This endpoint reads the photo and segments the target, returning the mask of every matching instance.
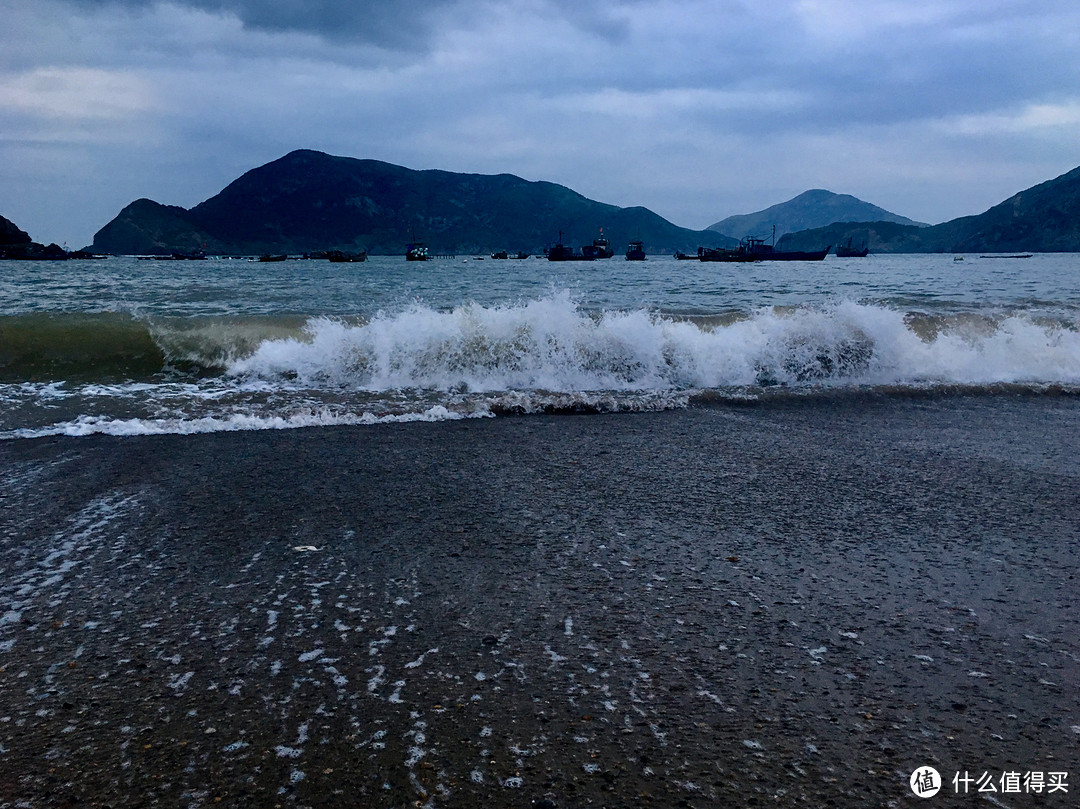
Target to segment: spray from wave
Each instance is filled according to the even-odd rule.
[[[265,341],[249,356],[228,365],[227,373],[236,377],[289,380],[305,386],[330,386],[369,391],[413,389],[452,392],[541,391],[564,393],[591,391],[632,392],[818,385],[981,385],[1003,383],[1080,384],[1080,337],[1073,322],[1015,313],[948,315],[906,314],[878,305],[844,302],[824,307],[762,308],[726,324],[708,324],[639,310],[589,314],[580,310],[566,292],[518,305],[486,308],[471,303],[443,313],[418,305],[396,314],[380,314],[360,325],[320,318],[307,323],[304,336]]]

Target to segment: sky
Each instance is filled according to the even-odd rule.
[[[141,197],[187,209],[212,196],[245,172],[301,148],[425,169],[523,177],[560,183],[592,199],[620,206],[643,205],[680,226],[701,229],[730,215],[754,212],[816,187],[847,194],[931,225],[983,211],[1015,193],[1080,166],[1080,2],[1069,0],[379,0],[4,0],[0,40],[0,213],[41,242],[83,246],[126,205]]]

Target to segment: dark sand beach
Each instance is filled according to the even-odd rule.
[[[0,806],[567,807],[899,806],[920,804],[907,779],[922,764],[953,773],[1068,772],[1069,792],[993,795],[1004,806],[1075,807],[1080,765],[1080,398],[1065,396],[856,397],[846,396],[635,415],[558,416],[186,436],[57,438],[0,441]],[[986,795],[952,795],[952,784],[928,804],[983,805]]]

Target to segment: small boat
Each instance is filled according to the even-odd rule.
[[[836,246],[835,253],[837,257],[866,257],[870,251],[867,245],[861,248],[856,248],[852,246],[852,239],[849,238],[846,244],[839,244]]]
[[[746,237],[735,250],[753,258],[752,260],[811,261],[822,261],[831,249],[831,244],[818,251],[776,251],[774,244],[766,244],[763,239],[759,239],[752,237]]]
[[[594,260],[595,256],[586,254],[583,247],[582,253],[575,252],[574,248],[567,246],[562,243],[562,230],[559,233],[559,240],[554,246],[545,249],[545,253],[549,261],[589,261]]]
[[[508,259],[508,255],[507,251],[503,250],[504,251],[498,251],[491,254],[491,258],[494,259],[504,260]]]
[[[627,249],[625,255],[625,260],[646,260],[646,255],[642,241],[631,241]]]
[[[275,255],[267,254],[263,254],[258,259],[259,262],[284,262],[287,258],[287,254],[281,254]]]
[[[544,250],[549,261],[565,261],[586,260],[582,255],[575,253],[573,248],[562,244],[561,241],[553,246]]]
[[[699,248],[699,256],[702,261],[822,261],[833,245],[829,245],[818,251],[780,251],[775,249],[775,226],[773,227],[773,243],[767,243],[762,239],[748,236],[740,242],[737,248],[727,249]]]
[[[695,255],[687,254],[680,251],[675,251],[674,258],[678,260],[699,260],[701,256]]]
[[[614,254],[614,250],[610,246],[608,241],[603,235],[603,230],[601,229],[599,238],[593,240],[591,245],[582,246],[582,254],[586,260],[611,258]]]
[[[407,246],[406,261],[424,261],[429,260],[428,248],[422,243],[412,243]]]
[[[367,250],[357,253],[348,252],[337,250],[332,250],[327,252],[326,259],[333,263],[341,263],[364,262],[367,258]]]

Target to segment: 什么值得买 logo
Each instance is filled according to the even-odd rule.
[[[941,776],[935,768],[927,766],[921,766],[912,772],[909,782],[911,788],[915,795],[925,798],[932,797],[938,793],[942,785]]]

